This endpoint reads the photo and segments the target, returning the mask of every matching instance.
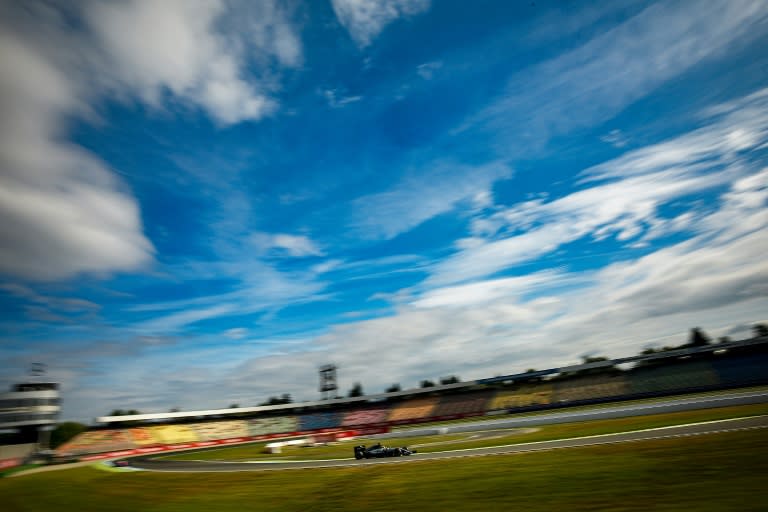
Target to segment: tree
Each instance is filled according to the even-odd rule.
[[[401,387],[399,383],[395,383],[387,388],[385,392],[388,393],[392,393],[401,391]]]
[[[423,388],[434,387],[435,385],[433,381],[429,380],[422,380],[420,384],[420,387]]]
[[[583,364],[587,364],[592,363],[607,361],[610,360],[606,357],[600,356],[587,356],[585,355],[580,357],[582,357]]]
[[[126,410],[120,409],[116,409],[111,412],[110,416],[119,416],[136,415],[141,414],[141,412],[137,410],[133,409]]]
[[[718,338],[718,342],[721,343],[729,343],[732,341],[730,337],[728,336],[721,336]]]
[[[356,382],[350,390],[348,396],[351,397],[359,397],[364,395],[362,387],[360,383]]]
[[[689,344],[690,346],[697,347],[705,346],[711,343],[711,338],[704,333],[698,326],[690,330]]]
[[[768,324],[762,323],[758,323],[753,326],[753,337],[758,338],[768,336]]]
[[[575,375],[586,375],[606,373],[615,373],[617,370],[615,365],[607,364],[605,365],[599,365],[596,367],[579,370],[575,372]],[[586,365],[596,363],[608,362],[611,360],[607,357],[601,356],[594,356],[582,355],[582,364]]]
[[[457,376],[453,375],[452,376],[446,377],[441,378],[440,381],[441,385],[444,385],[458,383],[460,382],[460,380]]]
[[[260,406],[277,405],[289,404],[293,402],[290,394],[285,393],[280,397],[270,397],[268,401],[259,404]]]
[[[87,430],[86,426],[77,422],[64,422],[57,425],[51,433],[50,441],[50,445],[53,450],[75,437],[77,435]]]

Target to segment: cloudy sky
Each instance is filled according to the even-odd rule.
[[[768,315],[768,2],[750,0],[640,2],[359,0],[167,1],[1,1],[0,19],[0,387],[23,380],[31,362],[46,363],[49,378],[63,383],[64,418],[86,421],[120,407],[149,412],[254,405],[272,395],[290,393],[298,400],[317,399],[317,366],[336,363],[342,394],[359,381],[367,394],[380,392],[393,383],[415,388],[420,380],[456,375],[465,380],[576,363],[584,355],[629,356],[647,347],[685,343],[689,328],[699,326],[713,336],[746,337],[750,326]]]

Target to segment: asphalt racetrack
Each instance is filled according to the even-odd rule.
[[[341,467],[354,467],[377,464],[393,464],[413,462],[421,460],[435,460],[479,456],[522,453],[688,436],[764,428],[768,428],[768,415],[746,418],[739,418],[594,436],[471,449],[455,450],[433,453],[420,453],[410,456],[359,461],[352,458],[345,459],[303,461],[237,461],[186,461],[149,458],[131,458],[131,467],[145,470],[169,472],[209,472],[264,471]],[[492,430],[518,428],[526,426],[631,416],[639,416],[659,413],[753,403],[763,403],[768,401],[768,392],[748,392],[710,397],[699,397],[669,400],[662,403],[626,405],[587,411],[559,412],[526,418],[496,420],[439,428],[415,429],[400,433],[400,438],[409,435],[427,435],[436,433],[477,432]]]

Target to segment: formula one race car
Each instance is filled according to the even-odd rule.
[[[361,459],[405,456],[415,454],[416,450],[410,450],[406,447],[385,447],[378,443],[367,448],[365,445],[354,446],[354,450],[355,458],[359,460]]]

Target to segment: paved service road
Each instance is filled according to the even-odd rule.
[[[268,462],[176,461],[144,458],[131,460],[132,467],[155,471],[188,472],[265,471],[337,467],[355,467],[364,465],[404,463],[422,460],[434,460],[489,455],[510,454],[638,441],[764,428],[768,428],[768,416],[749,417],[629,432],[586,437],[483,448],[419,454],[413,456],[359,461],[352,459],[343,459],[320,461]]]

